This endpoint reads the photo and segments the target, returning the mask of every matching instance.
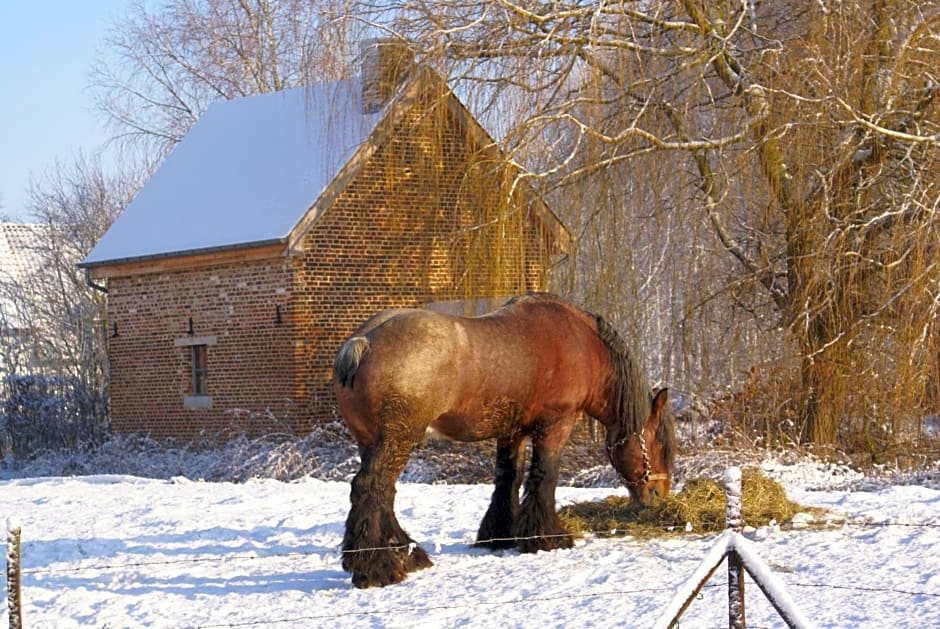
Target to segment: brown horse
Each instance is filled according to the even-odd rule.
[[[343,564],[357,587],[383,586],[401,581],[408,572],[432,566],[429,557],[400,526],[394,512],[395,484],[415,446],[428,430],[453,440],[468,441],[496,438],[497,447],[494,495],[478,531],[477,545],[495,548],[517,546],[523,553],[571,547],[574,541],[557,516],[554,504],[560,453],[579,417],[585,412],[605,426],[607,456],[637,502],[645,503],[668,492],[674,467],[675,445],[673,422],[666,408],[666,389],[653,397],[635,359],[615,330],[603,320],[553,296],[538,294],[514,298],[499,310],[482,317],[463,318],[418,310],[389,310],[372,317],[345,342],[334,361],[334,384],[339,410],[359,446],[362,467],[352,481],[351,502],[343,544]],[[523,481],[526,439],[532,442],[532,457],[521,503],[518,494]]]

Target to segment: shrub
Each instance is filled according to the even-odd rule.
[[[0,455],[23,460],[42,450],[54,450],[97,445],[106,439],[110,431],[104,397],[77,378],[60,377],[8,375],[3,380],[0,389]]]

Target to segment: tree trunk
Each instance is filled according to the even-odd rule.
[[[803,443],[812,443],[825,452],[835,444],[840,425],[845,418],[848,398],[848,374],[851,361],[849,344],[844,331],[839,329],[838,318],[831,315],[817,315],[804,330],[800,341],[801,349],[802,405],[801,439]]]

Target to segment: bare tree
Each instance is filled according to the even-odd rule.
[[[800,361],[802,437],[818,444],[834,443],[843,420],[859,417],[863,434],[870,437],[872,426],[888,424],[896,435],[924,410],[924,383],[935,374],[930,346],[936,308],[931,297],[940,275],[932,260],[937,241],[938,158],[940,119],[935,106],[940,85],[929,60],[940,54],[940,14],[922,2],[843,3],[831,8],[810,2],[798,12],[781,15],[730,5],[722,9],[688,0],[682,6],[703,35],[722,42],[707,58],[731,102],[746,115],[753,168],[767,194],[757,197],[774,213],[772,232],[749,247],[718,218],[714,227],[728,250],[771,296],[798,349]],[[785,18],[777,29],[762,28],[770,17]],[[760,255],[770,248],[777,263],[764,262]],[[757,42],[748,50],[745,37]],[[704,180],[709,168],[699,167]]]
[[[58,165],[30,187],[30,211],[38,224],[18,227],[32,236],[19,239],[18,246],[28,248],[17,253],[30,263],[13,276],[0,274],[0,365],[2,396],[0,407],[0,454],[12,452],[17,456],[27,456],[38,448],[74,447],[107,435],[106,313],[103,294],[88,284],[75,265],[84,257],[138,187],[138,179],[129,177],[107,177],[97,159],[79,155],[71,166]]]
[[[174,0],[158,5],[135,0],[124,17],[114,25],[106,44],[111,62],[98,64],[93,73],[97,102],[118,139],[143,149],[150,157],[158,159],[177,143],[211,102],[300,86],[312,80],[341,78],[347,70],[350,55],[357,51],[349,44],[357,23],[347,20],[343,0]]]
[[[30,188],[30,211],[43,229],[35,256],[41,261],[20,289],[20,298],[26,305],[24,312],[28,313],[28,330],[32,342],[46,358],[40,368],[43,373],[81,378],[92,390],[103,392],[105,387],[105,336],[106,317],[103,294],[89,285],[76,266],[104,233],[138,188],[140,179],[131,175],[109,176],[105,174],[98,159],[79,155],[71,165],[58,164]]]

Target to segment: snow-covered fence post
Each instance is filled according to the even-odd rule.
[[[21,585],[20,574],[20,562],[21,528],[18,522],[11,518],[7,522],[8,531],[7,536],[7,573],[8,611],[9,625],[10,629],[22,629]]]
[[[728,577],[729,615],[729,629],[745,629],[745,621],[744,567],[741,558],[733,544],[729,544],[727,556]],[[729,467],[725,473],[726,513],[726,528],[739,535],[743,530],[742,483],[741,470],[737,467]]]
[[[787,592],[783,583],[757,555],[748,542],[741,534],[743,525],[741,470],[733,466],[725,472],[726,506],[726,529],[689,579],[677,589],[671,601],[654,624],[654,629],[672,629],[677,626],[681,616],[718,568],[723,560],[728,560],[729,608],[729,625],[732,629],[745,628],[744,599],[744,570],[748,573],[786,623],[792,629],[812,629],[813,626],[797,607]]]

